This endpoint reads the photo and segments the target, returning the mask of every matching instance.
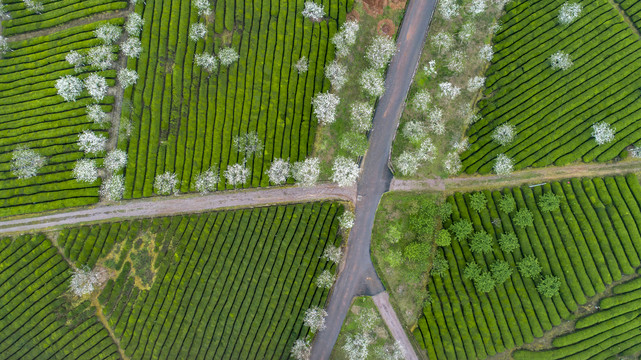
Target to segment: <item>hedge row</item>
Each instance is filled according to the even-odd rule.
[[[128,151],[130,161],[126,170],[126,199],[152,195],[155,175],[168,171],[175,172],[181,181],[181,192],[194,191],[194,177],[211,167],[225,169],[229,166],[243,161],[232,145],[234,136],[255,131],[264,143],[264,151],[247,159],[247,166],[253,174],[245,187],[269,185],[265,172],[273,158],[283,158],[295,161],[305,158],[311,151],[316,124],[311,114],[311,97],[329,87],[323,76],[323,65],[333,58],[333,47],[329,39],[343,21],[351,4],[346,0],[325,0],[324,4],[329,20],[318,23],[304,19],[300,14],[304,6],[304,0],[282,2],[273,0],[265,2],[229,0],[216,2],[214,22],[208,22],[209,37],[196,43],[188,39],[189,25],[201,20],[190,3],[165,0],[136,5],[145,20],[145,26],[141,37],[144,51],[138,61],[129,61],[128,66],[137,70],[141,79],[125,96],[133,105],[131,109],[125,108],[122,117],[133,122],[132,134],[128,141],[120,141],[118,147]],[[212,75],[194,65],[194,55],[203,52],[216,53],[225,46],[233,47],[240,55],[239,61],[227,68],[222,66]],[[299,75],[292,65],[303,55],[309,59],[309,71]],[[229,188],[224,179],[219,185],[219,189]]]
[[[485,231],[495,239],[492,252],[484,254],[472,253],[466,241],[453,241],[450,247],[438,248],[449,264],[449,271],[443,277],[432,276],[427,287],[432,295],[432,303],[426,306],[414,334],[431,358],[441,359],[458,358],[484,358],[530,342],[566,319],[592,296],[605,290],[605,285],[621,279],[623,274],[631,274],[641,263],[641,186],[635,174],[601,179],[572,179],[532,188],[526,186],[492,192],[484,191],[488,206],[479,212],[470,208],[470,194],[455,193],[446,200],[453,205],[452,221],[444,222],[444,227],[448,229],[459,220],[467,219],[473,224],[475,231]],[[477,292],[472,280],[462,277],[466,264],[474,261],[486,270],[497,260],[507,261],[513,269],[511,277],[488,293]],[[540,295],[533,280],[522,276],[517,269],[517,263],[527,255],[534,255],[538,260],[544,274],[554,275],[561,280],[559,295],[548,298]],[[533,225],[524,228],[514,224],[512,213],[506,215],[497,205],[505,195],[511,195],[515,200],[517,209],[527,209],[533,214]],[[503,233],[516,233],[520,247],[511,253],[502,251],[497,240]],[[541,211],[540,198],[547,193],[554,193],[560,200],[560,208],[552,211]],[[604,306],[616,306],[605,301]],[[640,281],[634,286],[641,287]]]
[[[512,158],[516,169],[532,166],[564,165],[578,160],[589,161],[609,161],[620,155],[628,145],[641,144],[641,123],[636,121],[641,113],[640,91],[641,81],[641,45],[636,34],[607,0],[582,1],[583,10],[580,17],[568,26],[560,26],[557,19],[562,0],[514,1],[502,19],[503,29],[494,36],[495,53],[491,66],[487,69],[486,98],[479,102],[481,120],[471,125],[468,132],[471,147],[461,155],[466,173],[487,173],[491,171],[497,154],[504,153]],[[615,141],[599,147],[591,136],[593,124],[602,121],[611,124],[616,130]],[[513,142],[503,147],[492,140],[493,129],[505,123],[515,126],[517,136]],[[574,64],[568,71],[552,70],[549,57],[558,51],[568,52]]]

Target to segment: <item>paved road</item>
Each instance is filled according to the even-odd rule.
[[[328,359],[335,343],[353,298],[360,295],[375,295],[385,290],[375,271],[370,258],[370,241],[376,210],[382,196],[389,188],[392,177],[387,165],[394,137],[404,105],[405,100],[419,61],[431,18],[436,4],[436,0],[410,0],[402,23],[397,41],[399,50],[392,60],[386,78],[386,91],[379,101],[374,117],[374,126],[370,136],[370,146],[364,160],[360,179],[357,186],[358,194],[355,223],[350,232],[345,264],[332,291],[327,311],[326,329],[316,335],[312,349],[312,359]]]
[[[355,202],[356,187],[341,188],[333,184],[322,184],[312,187],[279,187],[217,192],[202,196],[196,194],[179,196],[159,197],[149,199],[126,201],[117,204],[100,206],[72,211],[43,214],[33,217],[22,218],[0,221],[0,234],[30,231],[89,222],[112,220],[121,218],[165,216],[208,211],[227,208],[264,206],[278,204],[324,200],[342,200]]]

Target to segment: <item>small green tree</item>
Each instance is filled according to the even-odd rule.
[[[533,214],[527,209],[519,209],[515,214],[512,219],[515,225],[516,225],[523,228],[534,225],[533,224]]]
[[[537,258],[533,255],[530,254],[521,259],[517,265],[518,269],[522,276],[529,278],[533,278],[537,276],[541,273],[542,269]]]
[[[481,274],[482,270],[482,268],[474,261],[470,261],[472,262],[468,262],[463,272],[464,279],[465,278],[470,280],[474,280]]]
[[[470,243],[470,250],[476,253],[488,253],[492,251],[492,246],[493,240],[491,235],[484,231],[473,233]]]
[[[516,209],[516,203],[512,195],[513,194],[504,194],[499,202],[499,209],[503,212],[507,214],[508,214],[512,212]]]
[[[399,242],[402,237],[402,234],[397,224],[392,224],[389,228],[386,234],[386,238],[390,243],[394,244]]]
[[[518,239],[515,233],[513,232],[509,232],[501,234],[498,240],[501,250],[507,253],[509,253],[519,248],[520,246]]]
[[[452,224],[450,228],[452,231],[456,240],[461,241],[467,238],[473,233],[474,229],[473,224],[467,219],[460,219]]]
[[[428,261],[432,254],[432,247],[429,243],[421,242],[414,242],[405,247],[404,252],[405,257],[409,260],[414,261],[421,263],[424,263]]]
[[[390,250],[385,256],[385,260],[389,263],[390,267],[395,268],[399,266],[403,263],[404,260],[401,252],[402,251],[394,249],[396,250]]]
[[[476,211],[479,212],[486,208],[487,200],[484,193],[480,192],[476,192],[470,196],[470,207]]]
[[[445,246],[449,246],[451,243],[451,236],[449,232],[450,231],[444,230],[446,229],[441,229],[438,233],[435,241],[436,245],[444,247]]]
[[[492,291],[495,285],[495,284],[494,280],[492,276],[488,271],[484,271],[474,279],[474,285],[477,291],[480,292],[486,293]]]
[[[446,274],[449,269],[449,264],[448,262],[440,252],[439,253],[438,251],[433,260],[433,264],[430,273],[432,275],[438,276],[442,276]]]
[[[543,296],[551,298],[551,297],[556,296],[559,292],[561,284],[561,280],[557,277],[552,275],[545,275],[542,279],[537,286],[538,292]]]
[[[443,221],[450,218],[451,214],[452,214],[453,210],[452,204],[448,202],[445,202],[439,206],[438,215],[441,219]]]
[[[438,211],[438,206],[434,202],[428,201],[421,204],[417,211],[409,217],[409,221],[411,230],[416,233],[420,237],[426,235],[431,237],[434,233],[436,229],[436,215]]]
[[[490,269],[494,280],[496,284],[501,284],[507,280],[512,274],[513,270],[507,262],[503,260],[497,260],[490,265]]]
[[[538,204],[540,209],[545,212],[555,211],[559,209],[561,200],[558,196],[550,192],[548,192],[540,197]]]

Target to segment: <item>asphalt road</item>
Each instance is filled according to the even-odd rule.
[[[340,332],[340,330],[354,297],[364,295],[375,295],[383,292],[384,288],[374,269],[370,256],[370,241],[376,210],[383,194],[388,191],[393,177],[387,165],[393,140],[399,123],[400,116],[404,108],[405,100],[419,61],[433,12],[436,5],[436,0],[409,0],[397,40],[398,51],[392,60],[386,76],[386,92],[379,100],[374,117],[374,125],[370,137],[370,146],[364,160],[360,177],[357,187],[356,218],[348,240],[345,264],[332,291],[327,309],[326,329],[316,335],[312,349],[312,359],[328,359]]]

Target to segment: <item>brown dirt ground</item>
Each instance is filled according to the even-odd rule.
[[[377,30],[378,34],[382,35],[386,35],[390,37],[392,37],[395,35],[396,29],[394,22],[390,19],[384,19],[380,21],[379,21],[377,25]]]
[[[389,5],[391,9],[396,10],[405,8],[406,4],[407,1],[405,0],[389,0],[388,6]]]
[[[383,14],[384,9],[385,9],[388,4],[388,0],[363,0],[363,6],[365,10],[370,16],[377,17]]]

